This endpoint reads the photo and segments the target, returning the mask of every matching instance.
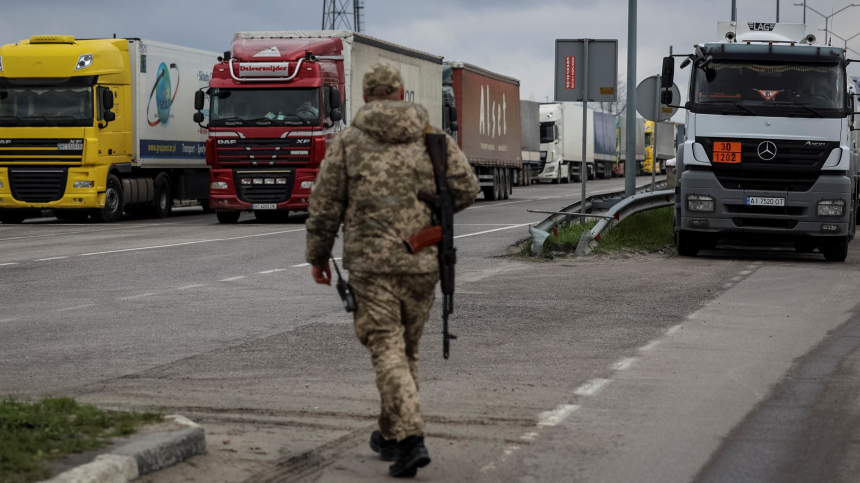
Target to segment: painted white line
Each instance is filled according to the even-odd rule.
[[[681,324],[674,326],[667,330],[666,335],[667,335],[671,336],[683,327],[682,324]]]
[[[120,298],[120,300],[131,300],[139,298],[147,297],[149,296],[156,295],[156,293],[146,293],[142,294]]]
[[[301,263],[303,264],[299,264],[291,266],[291,268],[293,268],[306,267],[312,265],[309,263]],[[336,261],[339,261],[343,259],[339,257],[338,257],[333,259]]]
[[[753,272],[749,270],[745,270],[738,273],[741,275],[748,275],[752,273]]]
[[[68,258],[68,256],[60,256],[56,257],[52,257],[40,259],[32,260],[35,262],[48,261],[52,260],[56,260]]]
[[[475,233],[467,234],[456,236],[453,238],[455,239],[473,236],[500,231],[516,228],[527,226],[533,223],[524,223],[526,224],[521,224],[504,227]]]
[[[8,318],[0,319],[0,323],[4,323],[11,322],[18,320],[19,320],[19,317],[12,317]]]
[[[204,284],[191,284],[193,285],[190,285],[179,287],[175,290],[185,290],[204,286]]]
[[[17,262],[9,262],[5,263],[0,263],[0,266],[6,266],[17,265]]]
[[[555,426],[561,422],[580,407],[579,405],[559,405],[555,410],[543,412],[539,414],[537,426],[546,426],[550,427]]]
[[[610,369],[619,371],[628,369],[634,365],[639,359],[635,357],[626,357],[628,358],[623,358],[616,362],[611,365]]]
[[[260,274],[269,274],[281,271],[285,271],[287,269],[274,269],[270,270],[258,272]]]
[[[495,469],[495,464],[496,463],[492,462],[482,468],[480,470],[481,473],[485,473],[487,472]]]
[[[52,233],[51,234],[20,236],[16,237],[0,238],[0,241],[8,241],[24,239],[49,237],[64,236],[78,234],[87,234],[108,231],[113,231],[125,229],[136,228],[147,226],[159,226],[163,224],[154,224],[150,225],[128,225],[116,228],[112,228],[96,230],[92,230],[69,232]],[[49,226],[60,226],[56,224],[52,224]],[[77,227],[81,225],[73,225]]]
[[[723,285],[723,288],[727,289],[732,287],[734,285],[731,283],[727,283]]]
[[[233,277],[220,280],[220,282],[228,282],[242,279],[247,278],[244,276],[235,276],[237,277]]]
[[[252,238],[283,234],[297,232],[305,231],[305,229],[296,229],[294,230],[288,230],[251,235],[214,239],[201,240],[162,245],[122,249],[80,254],[77,256],[89,256],[128,252],[174,247],[222,241],[228,241]]]
[[[73,310],[85,308],[90,307],[96,305],[92,303],[89,304],[86,304],[77,306],[69,307],[55,310],[55,312],[60,312]]]
[[[742,280],[744,278],[740,276],[736,276],[731,279],[732,282],[738,282]]]
[[[659,345],[659,340],[655,340],[639,348],[640,351],[648,351],[652,350],[657,347],[658,343]]]
[[[528,432],[530,433],[526,433],[521,436],[520,437],[521,440],[529,442],[533,442],[537,437],[540,433],[532,432]]]
[[[593,396],[600,392],[604,388],[612,381],[608,379],[599,378],[595,378],[590,380],[575,390],[574,393],[581,396]]]

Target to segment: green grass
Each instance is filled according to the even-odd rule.
[[[661,250],[673,242],[674,215],[672,206],[643,212],[628,218],[617,224],[610,230],[604,230],[599,241],[594,253],[603,254],[624,250],[635,251],[654,251]],[[540,258],[552,258],[554,254],[568,254],[574,252],[584,231],[589,230],[596,225],[598,221],[590,221],[584,225],[576,223],[558,230],[558,236],[550,235],[544,243],[543,252]],[[529,238],[519,243],[520,251],[514,256],[525,257],[535,257],[531,254],[532,240]]]
[[[101,410],[92,405],[80,404],[70,398],[47,398],[32,404],[9,399],[0,402],[0,481],[7,483],[27,483],[51,477],[51,473],[46,464],[49,459],[61,458],[67,454],[99,449],[106,444],[109,437],[131,435],[141,423],[161,422],[162,415],[151,413],[133,413]]]

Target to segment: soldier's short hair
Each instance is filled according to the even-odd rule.
[[[365,73],[363,79],[363,92],[365,96],[372,97],[380,97],[387,96],[399,90],[403,87],[403,80],[401,74],[398,69],[385,62],[380,62],[369,68]]]

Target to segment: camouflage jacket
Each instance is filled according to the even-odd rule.
[[[409,254],[404,241],[422,229],[432,225],[431,208],[416,197],[421,190],[435,193],[436,189],[432,165],[424,139],[425,130],[428,125],[428,114],[421,105],[395,101],[375,101],[367,104],[358,111],[351,125],[330,143],[310,199],[306,255],[307,262],[317,266],[326,264],[336,236],[342,222],[344,235],[344,266],[349,270],[366,273],[409,274],[438,272],[437,250],[435,246],[414,254]],[[479,192],[478,182],[466,158],[453,139],[448,137],[448,181],[457,212],[471,205]]]

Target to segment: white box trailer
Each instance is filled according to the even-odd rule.
[[[583,110],[581,105],[565,102],[557,103],[540,103],[541,153],[543,168],[536,179],[556,183],[572,180],[579,181],[582,158],[583,134]],[[589,178],[594,176],[594,114],[592,110],[588,110],[586,116],[588,131],[586,137],[586,160]]]
[[[192,121],[195,91],[208,87],[214,63],[220,54],[212,52],[151,41],[129,39],[129,47],[132,105],[132,137],[133,147],[132,166],[142,168],[178,168],[207,169],[205,148],[208,132]],[[125,113],[116,112],[118,118]],[[204,112],[208,114],[208,105]]]

